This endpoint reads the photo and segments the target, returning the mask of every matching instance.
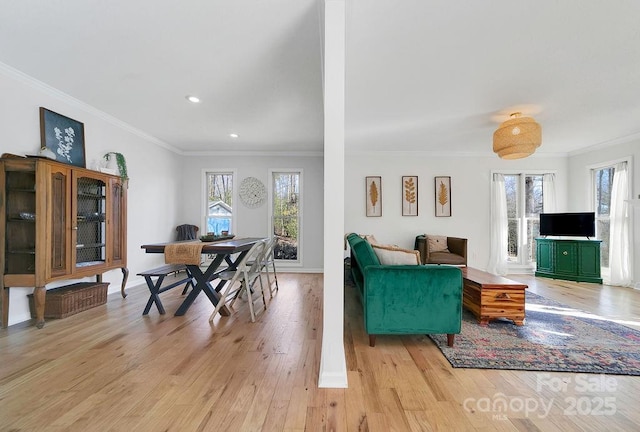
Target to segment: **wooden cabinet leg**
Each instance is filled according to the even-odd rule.
[[[33,292],[34,304],[36,312],[36,327],[40,329],[44,327],[45,322],[44,319],[45,302],[46,296],[46,288],[43,286],[39,287],[35,287]]]
[[[121,286],[121,294],[124,299],[125,297],[126,299],[127,295],[125,292],[126,283],[128,279],[129,273],[129,272],[128,268],[124,267],[122,267],[121,270],[123,274],[123,278]]]
[[[3,287],[0,282],[0,290],[2,291],[0,294],[1,298],[0,298],[2,318],[2,323],[1,321],[2,328],[8,328],[9,299],[9,293],[10,295],[9,287]],[[0,275],[0,279],[3,277]]]
[[[369,346],[371,347],[375,347],[376,337],[375,335],[369,335]]]

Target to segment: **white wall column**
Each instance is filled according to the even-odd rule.
[[[344,168],[345,158],[344,153],[345,77],[345,0],[325,0],[324,21],[324,285],[322,350],[319,377],[319,387],[343,388],[347,387],[346,363],[343,338],[344,308],[343,304],[344,292],[343,249],[344,223],[344,201],[345,177]]]

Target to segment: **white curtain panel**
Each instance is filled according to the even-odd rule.
[[[491,197],[491,223],[490,256],[487,271],[494,274],[501,275],[507,274],[507,262],[508,222],[506,196],[505,181],[503,174],[493,174]]]
[[[557,211],[556,196],[556,191],[555,174],[551,173],[543,174],[543,213],[551,213]]]
[[[630,286],[632,281],[630,253],[630,247],[629,212],[627,200],[629,199],[628,170],[626,161],[615,165],[611,200],[610,215],[610,229],[609,252],[610,280],[604,280],[605,283],[611,285]]]

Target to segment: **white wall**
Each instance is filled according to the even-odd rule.
[[[640,194],[640,177],[637,164],[640,159],[640,137],[627,142],[603,147],[573,155],[569,159],[569,187],[572,192],[569,201],[570,211],[592,211],[591,203],[590,174],[590,166],[607,163],[625,158],[631,157],[631,178],[630,185],[632,198],[638,199]],[[640,289],[640,207],[631,207],[631,223],[633,242],[632,246],[633,258],[633,278],[635,287]]]
[[[468,266],[485,269],[488,263],[490,238],[490,175],[492,170],[546,170],[556,173],[558,202],[561,211],[567,196],[567,158],[530,157],[525,159],[510,161],[501,160],[496,156],[477,157],[395,153],[384,154],[348,154],[346,159],[345,222],[345,231],[363,234],[373,234],[382,243],[394,244],[413,250],[416,235],[423,233],[468,238]],[[365,217],[365,180],[365,176],[382,176],[382,217]],[[402,216],[401,176],[418,175],[418,217]],[[435,217],[435,176],[451,176],[452,217]]]
[[[180,157],[162,147],[153,139],[64,94],[0,64],[0,128],[4,133],[1,152],[21,155],[36,154],[40,147],[39,107],[42,106],[84,123],[87,168],[94,168],[106,152],[115,151],[123,153],[126,157],[130,179],[128,193],[128,265],[130,272],[128,287],[144,282],[135,274],[164,261],[161,255],[147,255],[139,246],[143,244],[167,241],[175,230],[178,219],[177,197],[180,192]],[[30,319],[27,295],[32,292],[32,288],[11,288],[10,297],[9,325]],[[104,280],[111,283],[109,292],[119,291],[122,275],[120,270],[105,273]],[[47,285],[48,289],[63,283]]]
[[[234,180],[237,189],[243,178],[251,176],[257,178],[269,187],[269,169],[303,169],[303,180],[301,193],[303,209],[302,244],[302,264],[301,271],[310,272],[322,272],[323,258],[323,158],[319,156],[266,156],[254,155],[232,156],[217,155],[219,156],[183,156],[181,164],[183,179],[180,206],[180,222],[201,226],[203,222],[202,210],[203,190],[203,170],[235,169],[238,177]],[[252,210],[238,202],[234,232],[238,236],[251,237],[267,236],[269,224],[268,203]],[[284,269],[286,265],[278,265]]]

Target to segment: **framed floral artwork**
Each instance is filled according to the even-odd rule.
[[[451,208],[451,176],[439,176],[435,178],[435,217],[449,217],[452,215]]]
[[[382,197],[381,176],[366,176],[366,217],[378,217],[382,216]]]
[[[418,216],[418,176],[402,176],[402,216]]]
[[[80,167],[85,167],[84,127],[83,123],[54,112],[43,107],[40,108],[41,147],[52,151],[57,161]]]

